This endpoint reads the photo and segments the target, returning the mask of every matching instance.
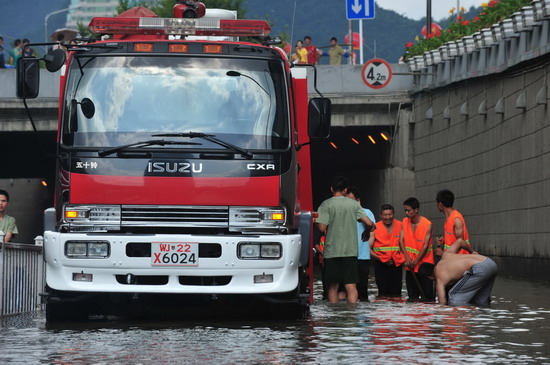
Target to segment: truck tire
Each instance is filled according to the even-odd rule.
[[[46,303],[46,321],[49,322],[74,321],[85,321],[88,317],[88,313],[86,309],[78,306],[78,304],[72,303],[67,303],[59,301],[53,300],[48,300]]]

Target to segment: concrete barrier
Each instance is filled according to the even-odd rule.
[[[40,92],[38,98],[58,98],[59,94],[59,82],[60,72],[52,73],[44,69],[40,70]],[[11,99],[16,98],[16,69],[0,69],[0,99]]]

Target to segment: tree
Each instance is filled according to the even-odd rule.
[[[92,34],[87,25],[86,25],[81,22],[77,22],[77,30],[80,35],[85,38],[91,37],[92,35]]]

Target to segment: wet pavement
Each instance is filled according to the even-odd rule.
[[[550,285],[534,283],[526,280],[498,277],[493,292],[493,302],[490,308],[454,307],[399,301],[377,300],[373,295],[371,302],[350,306],[346,304],[329,305],[317,298],[308,319],[300,321],[262,320],[247,320],[245,314],[241,319],[221,320],[137,321],[107,320],[47,326],[42,312],[2,318],[0,330],[0,364],[178,364],[187,363],[246,364],[286,363],[323,364],[328,363],[363,364],[367,363],[386,364],[404,362],[424,364],[441,363],[456,363],[483,364],[487,363],[550,364]]]

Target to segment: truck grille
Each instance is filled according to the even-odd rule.
[[[158,227],[202,227],[211,228],[228,227],[229,217],[229,210],[227,206],[159,206],[133,205],[123,205],[121,213],[121,227],[128,227],[149,226]]]

